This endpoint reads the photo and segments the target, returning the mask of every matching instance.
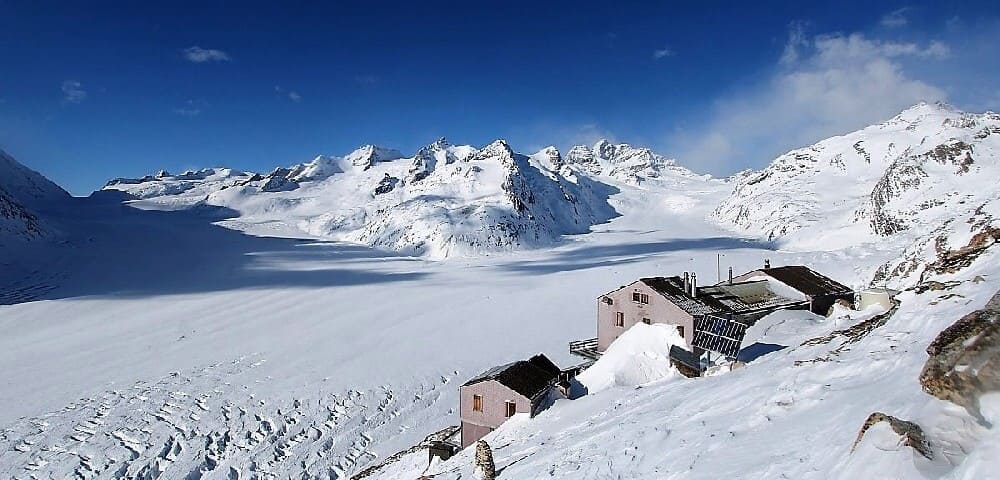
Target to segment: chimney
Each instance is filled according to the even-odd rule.
[[[690,288],[690,279],[689,274],[686,270],[683,274],[683,289],[685,293],[689,292]]]
[[[697,297],[697,286],[696,273],[692,272],[691,276],[690,289],[690,296],[693,297]]]
[[[770,260],[766,258],[764,261],[764,268],[767,269],[771,268],[770,261]]]
[[[732,285],[733,281],[733,268],[730,266],[728,270],[728,284],[731,285]]]

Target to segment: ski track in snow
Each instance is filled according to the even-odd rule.
[[[22,420],[0,431],[0,477],[16,479],[58,478],[91,479],[143,479],[276,478],[292,471],[300,473],[296,478],[343,478],[381,456],[370,448],[372,444],[412,428],[407,420],[436,405],[442,398],[442,388],[450,389],[450,378],[442,377],[400,388],[387,386],[367,391],[350,390],[311,397],[265,398],[256,396],[254,386],[270,379],[255,377],[253,370],[266,361],[256,355],[185,372],[176,372],[153,382],[140,381],[70,403],[58,411]]]

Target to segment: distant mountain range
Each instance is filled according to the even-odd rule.
[[[739,234],[774,241],[786,248],[837,249],[890,237],[906,237],[910,249],[926,249],[931,242],[959,241],[996,224],[1000,191],[1000,115],[964,113],[946,105],[920,103],[885,122],[786,153],[761,170],[742,172],[724,180],[696,174],[653,150],[601,140],[592,146],[575,146],[564,154],[552,146],[529,155],[517,153],[502,139],[480,148],[440,139],[407,156],[396,150],[368,144],[344,156],[318,156],[312,161],[261,173],[212,168],[175,174],[163,171],[140,178],[110,180],[103,190],[120,191],[139,208],[181,209],[204,205],[229,208],[239,217],[229,225],[252,231],[258,227],[327,239],[349,241],[436,259],[552,245],[564,235],[585,233],[618,215],[609,200],[617,194],[630,195],[653,189],[676,189],[679,179],[688,185],[728,183],[733,190],[714,208],[713,221]],[[30,240],[46,234],[45,220],[34,208],[69,197],[61,188],[4,154],[0,159],[0,236]]]

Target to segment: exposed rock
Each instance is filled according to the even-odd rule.
[[[265,177],[266,181],[261,187],[261,190],[267,192],[272,192],[289,191],[297,189],[299,187],[299,183],[289,178],[292,173],[290,169],[281,167],[277,168]]]
[[[492,452],[487,442],[483,440],[479,440],[476,445],[475,468],[482,472],[482,478],[485,480],[494,480],[496,475]]]
[[[379,182],[378,186],[374,189],[374,195],[379,195],[387,193],[392,191],[396,186],[399,182],[399,179],[391,176],[387,173],[386,173],[383,179]]]
[[[927,348],[928,359],[920,375],[920,382],[924,391],[936,397],[964,407],[973,415],[979,417],[978,397],[987,392],[1000,390],[1000,292],[981,309],[968,314],[941,332]]]
[[[953,273],[968,266],[986,250],[995,244],[1000,240],[1000,228],[988,226],[983,230],[972,237],[967,245],[956,250],[945,250],[939,249],[938,254],[938,259],[933,263],[928,266],[928,270],[938,273]]]
[[[868,430],[874,425],[881,422],[887,422],[895,433],[899,435],[901,444],[912,448],[918,453],[928,459],[933,459],[933,454],[929,443],[926,439],[920,426],[913,422],[907,421],[879,412],[873,412],[866,420],[858,434],[851,450],[853,452],[859,444]]]

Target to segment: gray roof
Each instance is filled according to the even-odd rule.
[[[655,291],[663,296],[669,301],[686,312],[691,315],[701,315],[713,312],[727,309],[726,306],[709,297],[692,297],[685,292],[683,286],[683,281],[680,277],[674,276],[672,277],[648,277],[639,279],[645,284]],[[702,288],[698,288],[700,293]]]
[[[538,354],[528,360],[521,360],[494,367],[467,381],[463,386],[467,386],[489,380],[494,380],[527,398],[532,399],[545,392],[558,378],[560,370],[555,364],[542,354]]]
[[[763,269],[759,270],[763,273],[776,279],[809,296],[830,295],[840,295],[852,293],[852,289],[837,282],[804,266],[793,265]]]

